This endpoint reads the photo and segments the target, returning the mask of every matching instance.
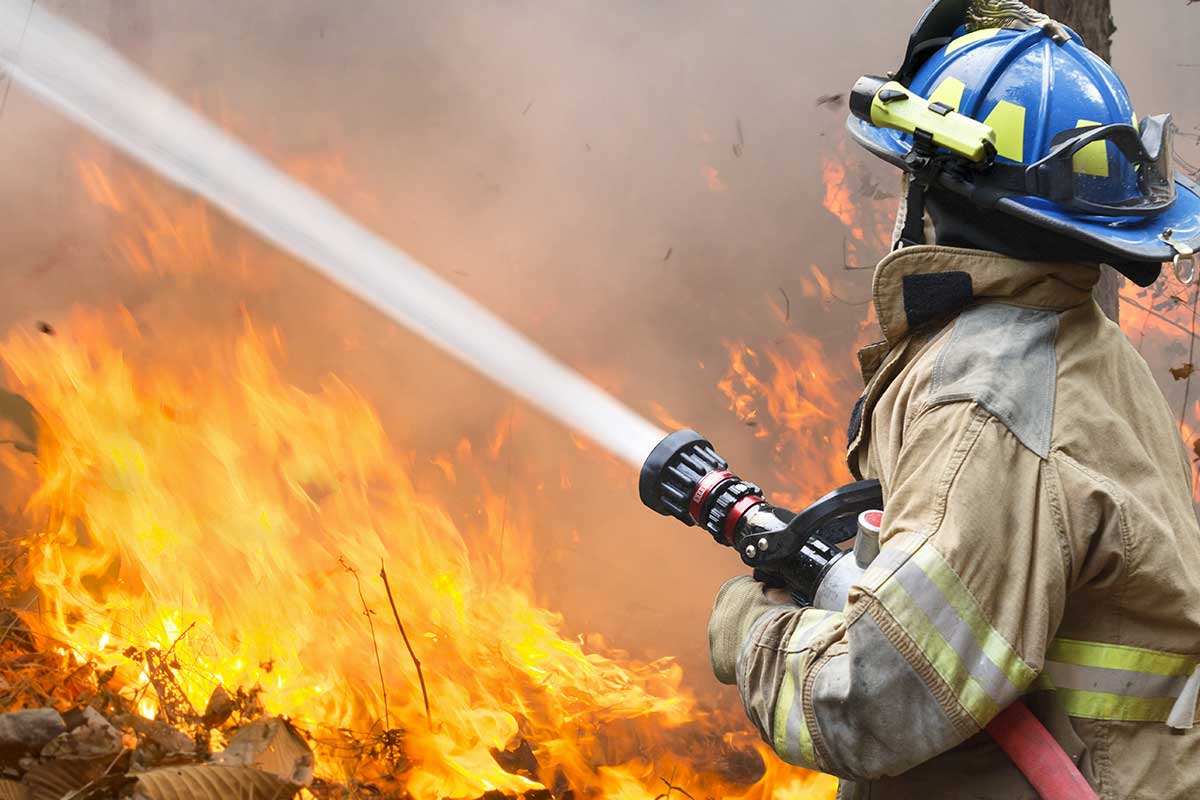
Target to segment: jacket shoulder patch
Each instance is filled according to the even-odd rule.
[[[1055,346],[1059,323],[1058,312],[993,303],[969,308],[956,319],[950,339],[939,354],[935,365],[929,406],[972,399],[1004,424],[1024,446],[1043,459],[1049,455],[1055,398],[1057,369]]]

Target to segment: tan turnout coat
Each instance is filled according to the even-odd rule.
[[[853,472],[881,480],[886,501],[881,553],[840,613],[770,605],[749,577],[728,582],[718,598],[709,632],[714,668],[721,679],[737,683],[751,719],[784,759],[843,778],[840,797],[878,800],[957,798],[1020,800],[1037,795],[982,728],[1005,706],[1023,697],[1105,800],[1200,799],[1200,729],[1195,729],[1200,648],[1200,532],[1192,504],[1192,468],[1175,420],[1145,363],[1091,298],[1098,271],[1086,264],[1034,264],[976,251],[922,245],[893,253],[876,268],[874,300],[886,341],[859,354],[867,385],[852,423],[849,459]]]

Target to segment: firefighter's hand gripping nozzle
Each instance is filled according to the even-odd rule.
[[[883,501],[878,481],[864,481],[848,485],[829,494],[798,514],[769,504],[758,487],[736,476],[706,438],[686,428],[668,435],[652,450],[641,470],[639,485],[641,501],[653,511],[705,529],[717,543],[733,547],[758,579],[771,586],[787,589],[798,603],[841,611],[848,589],[878,552],[879,511]]]

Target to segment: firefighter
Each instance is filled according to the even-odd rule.
[[[1193,507],[1191,463],[1176,421],[1145,362],[1092,299],[1102,262],[1141,286],[1155,282],[1163,262],[1174,260],[1181,281],[1192,281],[1190,252],[1200,247],[1200,188],[1173,172],[1169,118],[1138,119],[1121,79],[1072,32],[1014,2],[941,2],[930,7],[914,34],[904,66],[892,77],[913,93],[994,129],[995,151],[985,164],[956,164],[944,150],[917,147],[917,136],[851,116],[853,139],[909,174],[909,190],[897,223],[897,248],[874,271],[874,303],[885,340],[859,353],[866,389],[853,412],[847,459],[853,474],[882,482],[885,504],[880,554],[839,612],[800,607],[774,595],[750,577],[737,577],[720,588],[707,633],[717,679],[737,686],[750,719],[784,761],[841,777],[840,798],[1021,800],[1039,795],[984,729],[1001,711],[1022,697],[1097,794],[1106,800],[1200,798],[1200,731],[1194,730],[1200,677],[1200,533]],[[936,244],[923,244],[927,210]]]

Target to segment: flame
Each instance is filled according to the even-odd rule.
[[[708,189],[713,192],[718,193],[726,191],[726,186],[720,175],[719,170],[709,164],[703,167],[702,172],[705,178]]]
[[[823,206],[843,224],[849,235],[844,241],[843,257],[845,266],[851,268],[863,268],[871,266],[888,251],[891,245],[897,200],[895,193],[884,189],[865,163],[848,155],[844,139],[832,153],[823,156],[822,180],[824,187]]]
[[[851,193],[846,183],[847,171],[843,162],[826,156],[823,160],[823,180],[825,187],[823,205],[827,210],[841,221],[844,226],[853,227],[853,236],[861,241],[863,237],[862,230],[855,225],[856,208],[851,198]]]
[[[670,659],[643,662],[595,637],[572,637],[558,614],[535,601],[533,494],[500,493],[486,480],[487,464],[505,456],[514,419],[499,420],[490,436],[461,441],[452,452],[418,455],[390,440],[369,400],[336,376],[304,389],[287,380],[287,349],[280,333],[243,313],[236,331],[189,327],[186,357],[165,336],[147,336],[133,312],[76,311],[51,337],[15,332],[0,344],[8,385],[36,407],[39,423],[36,457],[0,447],[6,499],[21,497],[31,577],[41,596],[36,626],[102,668],[116,668],[115,685],[148,717],[177,715],[179,702],[201,711],[217,687],[237,691],[312,732],[325,776],[338,781],[368,775],[391,794],[423,800],[570,787],[610,797],[650,800],[680,789],[714,798],[829,798],[835,779],[783,766],[737,713],[704,707],[683,684],[681,668]],[[114,250],[139,276],[161,284],[164,276],[194,281],[247,275],[255,248],[238,239],[216,241],[207,209],[170,190],[80,161],[80,179],[95,202],[124,220],[114,235]],[[507,771],[496,753],[532,746],[533,768]],[[160,701],[155,680],[178,683],[185,700]],[[404,625],[425,677],[423,686],[397,622]],[[380,570],[386,568],[396,609],[394,618]],[[388,746],[347,750],[347,740]],[[149,656],[162,655],[157,677]]]
[[[1195,314],[1198,290],[1173,283],[1171,278],[1165,278],[1144,289],[1126,280],[1120,291],[1120,325],[1126,336],[1151,366],[1161,386],[1168,392],[1184,385],[1169,370],[1183,368],[1194,355],[1188,345],[1197,327]],[[1200,418],[1200,402],[1189,403],[1184,414],[1184,406],[1178,406],[1180,436],[1192,457],[1194,503],[1200,504],[1200,433],[1197,429],[1197,422]],[[1200,392],[1193,386],[1185,395],[1195,396]],[[1187,379],[1195,381],[1197,377],[1193,374]],[[1169,275],[1169,263],[1165,270]]]
[[[836,439],[843,427],[855,389],[850,370],[839,374],[818,339],[794,331],[763,355],[739,340],[725,342],[731,364],[717,386],[728,398],[730,411],[754,430],[754,436],[770,442],[775,469],[776,486],[770,492],[773,503],[800,508],[834,487],[852,480],[844,463],[844,442]]]

